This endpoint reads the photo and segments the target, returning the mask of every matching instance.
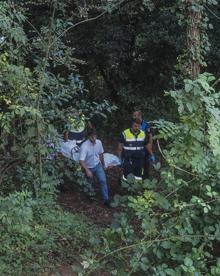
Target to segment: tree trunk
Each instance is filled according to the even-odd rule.
[[[197,6],[199,6],[199,0],[195,1],[196,0],[188,0],[188,12],[187,33],[187,50],[189,55],[188,57],[189,59],[187,68],[188,68],[189,75],[191,79],[196,79],[198,76],[200,72],[201,58],[201,35],[200,31],[201,23],[201,12],[199,8],[197,12]]]

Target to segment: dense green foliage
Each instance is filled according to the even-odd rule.
[[[111,229],[107,230],[105,236],[107,243],[102,257],[95,258],[88,268],[92,270],[100,266],[102,261],[118,275],[164,275],[219,275],[220,271],[218,247],[220,238],[219,225],[220,205],[219,176],[220,157],[219,122],[220,116],[219,105],[220,94],[215,92],[210,85],[214,78],[208,74],[202,74],[196,81],[185,80],[185,85],[183,89],[169,92],[177,104],[179,113],[179,123],[166,122],[162,121],[157,122],[160,132],[157,138],[166,140],[167,145],[163,152],[166,163],[161,169],[158,163],[155,167],[159,172],[160,177],[144,181],[144,183],[135,183],[132,175],[128,181],[122,184],[128,191],[128,195],[115,197],[114,207],[120,205],[125,208],[125,212],[117,215]]]
[[[33,199],[31,193],[23,191],[14,193],[7,197],[0,197],[0,221],[1,223],[0,238],[2,246],[0,252],[0,275],[34,275],[46,267],[51,268],[56,259],[60,262],[65,258],[78,259],[78,255],[83,248],[92,247],[96,245],[94,241],[94,236],[98,236],[100,232],[83,217],[64,212],[53,203],[40,200]]]
[[[60,41],[57,34],[61,28],[53,14],[48,20],[48,26],[41,26],[40,33],[33,33],[32,29],[25,30],[25,24],[27,20],[22,7],[16,7],[6,1],[1,1],[0,6],[1,49],[0,56],[0,103],[1,107],[0,114],[1,135],[0,148],[0,162],[1,206],[0,210],[1,230],[1,263],[0,274],[8,275],[32,275],[42,269],[49,263],[50,255],[56,254],[68,257],[71,251],[72,257],[79,253],[81,248],[88,246],[90,237],[95,235],[96,227],[91,228],[84,218],[62,212],[56,205],[56,189],[63,181],[64,175],[68,175],[73,167],[62,160],[50,158],[54,153],[54,149],[47,146],[52,143],[56,146],[58,140],[62,137],[65,123],[65,119],[68,115],[68,108],[73,106],[78,109],[83,108],[86,115],[91,114],[96,106],[95,112],[101,114],[103,108],[110,108],[107,101],[98,103],[88,104],[86,100],[87,94],[82,81],[76,71],[74,61],[68,58],[72,50]],[[65,57],[69,63],[61,56],[58,60],[57,54],[62,49],[67,51]],[[67,72],[62,77],[59,71],[61,67]],[[66,166],[66,171],[62,168]]]
[[[161,116],[171,118],[174,112],[170,114],[167,109],[175,107],[168,98],[161,100],[164,90],[174,89],[180,85],[179,73],[182,59],[185,59],[186,39],[186,24],[184,19],[187,15],[184,1],[145,1],[141,0],[135,1],[100,1],[70,1],[66,0],[57,6],[56,16],[59,20],[60,34],[69,50],[60,52],[60,55],[70,53],[71,57],[77,65],[77,70],[81,74],[87,88],[90,92],[88,96],[90,100],[110,99],[119,106],[119,111],[124,113],[131,112],[131,106],[139,105],[151,120]],[[213,14],[209,10],[216,12],[218,17],[218,11],[215,6],[208,6],[210,10],[204,9],[204,28],[208,28],[210,45],[206,40],[202,54],[206,53],[206,59],[209,66],[209,71],[218,74],[219,62],[218,49],[219,41],[218,30],[219,22]],[[29,14],[31,14],[31,22],[38,30],[51,14],[51,8],[50,1],[37,1],[31,1],[23,5],[28,7]],[[88,21],[86,20],[100,16],[97,20]],[[205,1],[207,6],[213,1]],[[161,109],[157,108],[160,103]],[[63,31],[68,28],[68,32]],[[176,64],[177,71],[174,70]]]
[[[220,147],[219,143],[220,129],[219,97],[220,39],[220,9],[215,0],[191,1],[153,1],[149,0],[123,1],[24,0],[14,1],[2,0],[0,4],[0,200],[0,238],[2,246],[0,252],[0,275],[33,275],[48,267],[49,261],[61,262],[63,258],[74,258],[80,255],[82,265],[77,271],[85,275],[103,268],[104,263],[110,275],[220,275],[219,242],[220,191],[218,187],[220,163]],[[132,176],[127,183],[123,183],[124,196],[115,196],[113,205],[122,207],[123,213],[116,214],[112,227],[103,232],[88,222],[84,217],[63,212],[56,204],[57,189],[67,176],[73,185],[79,186],[88,191],[89,187],[77,165],[59,158],[53,159],[54,151],[63,135],[64,127],[71,108],[84,113],[109,141],[113,139],[129,121],[129,114],[137,104],[148,118],[155,121],[154,126],[163,165],[157,164],[154,169],[158,171],[155,178],[136,184]],[[191,48],[187,45],[190,23],[189,16],[199,15],[199,38]],[[211,74],[202,74],[195,80],[190,79],[189,62],[203,65]],[[170,92],[164,97],[165,90]]]

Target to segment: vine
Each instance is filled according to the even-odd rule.
[[[218,3],[214,0],[189,0],[185,1],[177,1],[176,5],[174,6],[173,10],[176,14],[180,25],[186,28],[186,49],[184,53],[178,57],[178,62],[177,67],[180,71],[182,75],[182,78],[189,78],[196,79],[201,72],[201,68],[206,67],[205,57],[207,53],[210,49],[210,45],[208,37],[207,31],[213,27],[209,22],[209,18],[207,14],[209,10],[209,6],[215,5]]]

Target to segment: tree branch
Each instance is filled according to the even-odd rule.
[[[54,40],[50,45],[50,47],[52,47],[56,41],[66,34],[69,31],[74,28],[78,26],[89,22],[94,21],[100,18],[109,12],[106,10],[104,11],[100,14],[94,17],[83,20],[69,27]],[[127,2],[127,0],[123,0],[118,3],[118,5],[114,8],[116,9],[118,8],[123,4]]]

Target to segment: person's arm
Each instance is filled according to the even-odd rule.
[[[64,141],[67,142],[68,141],[68,137],[69,131],[67,129],[64,133]]]
[[[99,158],[101,163],[103,167],[104,168],[105,168],[104,157],[103,153],[104,155],[104,150],[101,140],[98,140],[97,143],[99,143]]]
[[[68,122],[65,126],[64,135],[64,141],[67,142],[69,138],[69,132],[71,128],[70,124]]]
[[[93,177],[93,173],[91,171],[86,165],[85,161],[87,153],[86,148],[85,149],[82,145],[80,148],[79,162],[82,168],[85,172],[87,176],[87,177],[91,178]]]
[[[87,168],[87,167],[84,160],[80,160],[80,164],[83,169],[84,169],[87,176],[87,177],[92,178],[93,178],[93,174],[89,168]]]
[[[152,155],[153,153],[152,144],[153,146],[153,137],[151,132],[150,132],[148,133],[147,134],[147,139],[148,137],[147,141],[146,148],[149,154]]]
[[[93,127],[92,123],[90,122],[92,121],[88,121],[87,123],[87,127],[88,129],[92,129]]]
[[[103,153],[102,152],[99,156],[100,161],[103,167],[104,168],[105,168],[104,157]]]
[[[149,143],[145,146],[146,148],[146,149],[149,154],[149,155],[153,155],[152,146],[153,145]]]
[[[118,144],[117,153],[118,157],[121,158],[124,144],[119,142]]]
[[[123,133],[123,132],[120,134],[119,141],[117,149],[117,154],[120,159],[122,155],[122,154],[125,141],[125,139]]]
[[[147,137],[146,142],[146,146],[145,146],[147,151],[149,155],[149,161],[153,163],[157,162],[156,161],[155,155],[154,155],[152,147],[153,143],[153,137],[151,132],[148,132],[148,135],[145,137]]]

